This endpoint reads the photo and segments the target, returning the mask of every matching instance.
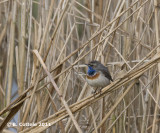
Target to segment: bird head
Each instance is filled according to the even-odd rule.
[[[94,75],[96,71],[96,69],[100,63],[97,61],[91,61],[90,63],[86,64],[88,67],[88,72],[86,72],[90,75]]]
[[[93,60],[95,61],[92,61],[85,65],[89,66],[87,67],[93,67],[91,68],[96,69],[101,63],[97,61]]]

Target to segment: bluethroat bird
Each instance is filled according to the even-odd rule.
[[[106,67],[98,61],[91,61],[89,64],[85,64],[88,66],[88,70],[86,78],[86,80],[90,86],[94,87],[95,91],[93,92],[96,93],[97,89],[101,92],[101,89],[105,87],[110,84],[110,81],[114,81],[113,80],[107,67]]]

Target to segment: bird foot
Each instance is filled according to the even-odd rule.
[[[101,96],[101,92],[102,88],[100,89],[95,89],[93,92],[92,90],[92,94],[94,95],[95,98],[95,95],[99,93]],[[97,92],[97,90],[98,90],[98,91]]]
[[[92,94],[94,95],[94,99],[95,98],[97,91],[97,90],[96,88],[93,92],[92,90]]]
[[[95,90],[91,92],[93,93],[91,94],[95,94],[96,92],[96,90]]]

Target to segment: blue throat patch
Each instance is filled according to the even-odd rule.
[[[88,70],[87,74],[91,76],[95,74],[96,73],[96,69],[95,71],[91,66],[88,66]]]

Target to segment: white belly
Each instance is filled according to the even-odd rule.
[[[90,86],[95,87],[104,87],[110,84],[110,80],[105,77],[104,75],[100,74],[100,76],[96,79],[90,79],[86,78],[86,80]]]

